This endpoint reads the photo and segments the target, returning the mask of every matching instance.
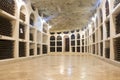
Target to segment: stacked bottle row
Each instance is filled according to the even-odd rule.
[[[29,4],[28,0],[0,0],[0,7],[1,11],[0,12],[0,59],[19,58],[24,57],[28,58],[27,57],[33,56],[33,57],[41,55],[43,53],[47,53],[48,44],[47,42],[48,38],[48,34],[47,33],[49,28],[47,27],[49,26],[47,22],[43,21],[43,20],[38,13],[38,11],[37,9],[32,6],[34,5]],[[45,26],[45,28],[43,24],[47,24]],[[32,10],[33,9],[35,10]],[[28,16],[29,15],[31,16]]]
[[[107,38],[111,37],[110,36],[110,21],[107,21],[106,24],[106,28]]]
[[[0,9],[1,9],[10,14],[13,15],[15,14],[15,4],[14,0],[0,0]]]
[[[9,58],[13,58],[14,55],[12,54],[14,50],[14,46],[13,48],[14,45],[14,41],[2,40],[0,40],[0,60],[3,59]]]
[[[0,16],[0,35],[8,36],[12,37],[12,28],[13,30],[11,22],[7,19]]]
[[[119,52],[119,48],[120,42],[119,44],[120,32],[120,9],[119,11],[120,5],[120,0],[102,0],[100,4],[99,4],[95,14],[93,17],[94,18],[86,28],[85,30],[84,28],[85,34],[87,34],[84,39],[88,39],[88,44],[87,42],[88,47],[88,49],[87,47],[89,53],[95,54],[105,58],[108,58],[116,61],[120,61]],[[86,33],[89,32],[89,34]]]
[[[119,34],[120,32],[120,13],[116,16],[115,20],[116,24],[115,22],[116,26],[116,34]]]
[[[26,43],[24,42],[19,42],[19,57],[25,57],[26,55]]]
[[[42,50],[43,54],[47,54],[48,50],[47,46],[48,47],[47,45],[42,45]]]

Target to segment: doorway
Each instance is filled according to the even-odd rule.
[[[67,38],[65,38],[65,52],[69,52],[69,45],[70,47],[69,42],[69,37]]]

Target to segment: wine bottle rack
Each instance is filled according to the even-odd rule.
[[[77,52],[80,52],[80,47],[77,47]]]
[[[71,39],[75,39],[75,35],[71,35]]]
[[[105,48],[105,56],[106,58],[110,58],[110,48]]]
[[[77,34],[77,39],[80,39],[80,34]]]
[[[72,52],[75,52],[75,47],[72,47]]]
[[[100,55],[103,56],[103,43],[101,41],[100,46]]]
[[[82,51],[84,54],[84,46],[82,46]]]
[[[41,54],[40,53],[40,49],[41,48],[37,47],[37,55]]]
[[[5,18],[4,18],[0,16],[0,35],[9,36],[11,37],[12,35],[12,25],[10,21]]]
[[[33,41],[34,40],[33,35],[34,34],[30,33],[30,40]]]
[[[103,26],[100,27],[101,36],[101,40],[103,40]]]
[[[119,34],[120,32],[120,12],[116,17],[115,21],[116,25],[116,34]]]
[[[84,39],[82,39],[82,44],[84,47]]]
[[[103,14],[101,8],[100,10],[100,21],[102,24],[103,20]]]
[[[62,52],[62,47],[57,47],[57,52]]]
[[[80,45],[80,40],[77,40],[77,45]]]
[[[20,13],[20,19],[24,21],[25,21],[25,14],[21,12]]]
[[[71,46],[75,46],[75,41],[71,41]]]
[[[24,42],[19,42],[19,57],[25,57],[26,55],[26,43]]]
[[[30,49],[30,56],[33,56],[34,54],[34,49]]]
[[[99,54],[99,50],[98,43],[96,45],[96,50],[97,48],[96,52],[97,56]]]
[[[0,40],[0,61],[2,59],[6,59],[13,58],[14,48],[14,42],[12,41],[4,40]]]
[[[57,46],[62,46],[62,41],[57,41]]]
[[[107,21],[106,24],[106,26],[107,38],[110,37],[110,21]]]
[[[50,47],[50,52],[55,52],[55,47]]]
[[[40,46],[38,44],[37,49],[37,55],[41,54],[40,53]]]
[[[115,59],[116,61],[120,61],[120,38],[116,38],[114,41],[114,45],[115,53]]]
[[[47,45],[43,45],[42,50],[43,54],[47,54]]]
[[[1,9],[10,14],[13,15],[15,14],[15,4],[14,0],[0,0],[0,9]]]
[[[35,53],[35,44],[33,43],[31,43],[29,44],[30,56],[33,56]]]
[[[50,42],[50,46],[55,46],[55,42]]]
[[[34,21],[30,16],[30,25],[34,25]]]
[[[120,0],[114,0],[114,9],[120,2]]]
[[[85,39],[85,45],[87,45],[87,39]]]
[[[87,52],[88,48],[87,50],[87,46],[85,46],[85,52]]]
[[[19,38],[21,39],[25,39],[25,25],[24,25],[20,23],[19,26]]]
[[[69,52],[69,45],[70,47],[69,42],[70,42],[69,38],[65,38],[65,51],[68,52]]]

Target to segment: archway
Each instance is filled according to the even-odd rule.
[[[35,18],[33,13],[31,13],[30,16],[29,24],[33,26],[34,24]]]
[[[20,9],[20,16],[19,16],[21,20],[26,21],[26,10],[24,6],[23,5]]]

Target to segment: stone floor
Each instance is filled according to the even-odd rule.
[[[14,63],[10,64],[0,65],[0,80],[120,80],[120,68],[107,63],[92,56],[86,55],[83,55],[79,56],[46,56],[38,58],[27,60],[21,61]]]

